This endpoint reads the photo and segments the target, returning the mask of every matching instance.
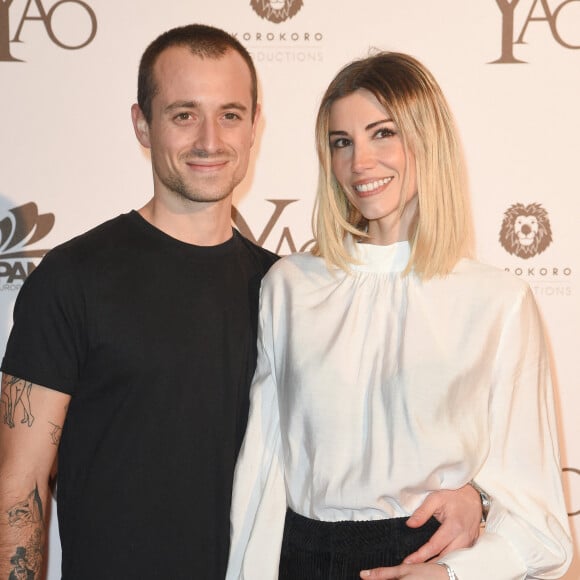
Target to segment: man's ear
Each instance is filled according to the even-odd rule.
[[[139,105],[135,103],[131,108],[131,116],[136,137],[141,145],[146,148],[150,148],[149,125]]]

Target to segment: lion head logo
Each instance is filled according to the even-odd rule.
[[[500,243],[509,253],[524,259],[530,258],[544,251],[550,244],[552,240],[552,234],[547,212],[540,204],[536,203],[525,205],[519,203],[511,206],[505,211],[499,237]]]
[[[250,4],[256,13],[261,17],[275,23],[279,23],[293,17],[303,7],[303,0],[251,0]]]

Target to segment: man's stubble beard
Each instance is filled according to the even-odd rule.
[[[202,191],[189,187],[179,175],[172,175],[161,179],[162,182],[169,191],[171,191],[181,198],[188,201],[195,202],[217,202],[226,198],[232,194],[233,190],[237,184],[233,183],[224,189],[213,194],[208,194],[206,190]]]
[[[230,174],[230,182],[225,184],[217,192],[211,193],[212,188],[211,179],[208,179],[208,187],[202,189],[200,185],[189,186],[186,181],[178,170],[175,169],[164,175],[156,171],[159,178],[165,187],[182,199],[193,202],[218,202],[232,195],[234,189],[241,181],[243,177],[239,177],[234,174]],[[222,160],[225,152],[221,150],[213,154],[201,149],[196,149],[180,157],[180,161],[186,163],[191,160],[203,159],[207,160],[217,155]]]

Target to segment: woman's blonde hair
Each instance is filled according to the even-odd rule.
[[[319,179],[313,225],[315,233],[316,243],[312,250],[314,254],[323,257],[329,266],[348,270],[353,260],[344,244],[344,239],[348,232],[360,239],[366,238],[366,221],[350,202],[332,172],[329,136],[329,120],[331,107],[335,101],[361,89],[371,92],[389,114],[399,130],[407,159],[411,150],[415,158],[418,195],[418,217],[411,235],[411,255],[405,274],[412,270],[423,279],[448,274],[460,258],[472,255],[473,233],[467,188],[466,171],[461,147],[450,109],[438,84],[431,73],[417,60],[405,53],[381,52],[349,64],[340,71],[330,84],[322,99],[316,122],[316,140],[319,159]],[[402,214],[406,197],[403,191],[400,209]],[[405,189],[408,178],[406,174],[402,183]]]

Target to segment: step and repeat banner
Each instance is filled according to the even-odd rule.
[[[137,66],[143,49],[162,31],[193,21],[216,25],[235,35],[251,52],[258,68],[263,116],[249,174],[236,193],[232,221],[245,235],[280,255],[307,249],[312,241],[310,219],[317,175],[313,131],[317,105],[326,85],[341,66],[375,48],[408,52],[423,61],[439,80],[455,114],[468,160],[480,258],[526,280],[534,290],[545,320],[552,351],[560,417],[564,476],[569,513],[580,558],[580,395],[578,356],[580,317],[580,182],[580,0],[286,0],[168,0],[161,2],[142,0],[0,0],[0,347],[2,352],[9,332],[14,301],[23,282],[50,248],[117,214],[142,206],[153,194],[148,154],[137,145],[130,119],[130,106],[136,99]],[[49,580],[59,579],[60,552],[55,517],[51,525]],[[532,244],[521,244],[517,234],[522,226],[538,231]],[[580,579],[580,562],[575,563],[565,579]]]

